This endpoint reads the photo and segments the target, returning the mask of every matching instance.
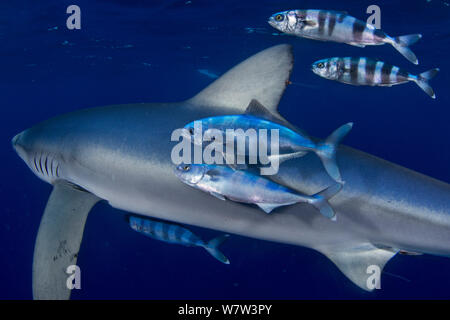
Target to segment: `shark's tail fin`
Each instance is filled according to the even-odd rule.
[[[398,51],[407,59],[411,62],[417,65],[418,64],[418,60],[416,56],[409,48],[410,45],[412,45],[422,38],[422,34],[412,34],[410,35],[400,36],[392,38],[392,44],[394,48]]]
[[[230,263],[229,259],[217,248],[230,236],[227,234],[220,236],[213,239],[206,243],[204,247],[206,251],[207,251],[215,258],[221,262],[225,264],[230,264]]]
[[[311,203],[316,209],[320,211],[320,213],[331,220],[336,221],[336,216],[335,212],[329,203],[328,200],[335,196],[342,188],[342,184],[337,183],[329,187],[312,196],[313,199]]]
[[[434,91],[430,85],[429,85],[428,81],[432,78],[438,73],[439,69],[440,68],[435,68],[420,74],[416,77],[413,78],[413,81],[424,91],[432,98],[435,99],[436,97]]]
[[[337,147],[340,142],[348,133],[353,127],[353,123],[351,122],[342,126],[337,129],[324,141],[319,143],[315,151],[320,158],[327,172],[336,182],[343,183],[340,172],[336,162],[336,151]]]

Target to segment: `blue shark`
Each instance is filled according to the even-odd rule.
[[[338,146],[336,159],[346,185],[329,201],[339,218],[336,222],[319,215],[313,207],[300,204],[282,208],[277,214],[266,215],[258,208],[229,201],[221,201],[183,183],[173,174],[174,165],[171,160],[171,151],[176,142],[170,141],[171,132],[189,122],[206,117],[233,114],[243,114],[250,101],[256,98],[274,117],[286,122],[278,112],[277,107],[288,83],[293,64],[292,48],[288,45],[279,45],[260,52],[237,65],[192,98],[176,103],[117,105],[80,110],[50,119],[20,133],[12,139],[13,147],[32,172],[42,180],[54,186],[42,217],[34,249],[32,286],[34,299],[70,299],[70,291],[66,286],[66,267],[76,263],[87,215],[98,201],[106,201],[113,207],[139,215],[208,228],[227,233],[311,248],[327,256],[356,285],[365,290],[374,290],[369,284],[373,265],[382,270],[386,263],[399,252],[412,252],[446,256],[450,255],[450,188],[448,184],[343,145]],[[333,183],[317,157],[307,155],[284,163],[272,180],[305,194],[314,194]]]

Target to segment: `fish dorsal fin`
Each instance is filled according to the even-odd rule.
[[[300,19],[301,22],[306,26],[315,28],[319,26],[317,20],[309,20],[305,17],[304,19]],[[348,13],[347,11],[342,11],[330,10],[326,12],[333,15],[341,15],[345,16],[349,14]],[[343,17],[340,18],[343,19]]]
[[[262,51],[252,56],[239,64],[227,72],[202,91],[188,101],[190,104],[214,108],[223,108],[235,113],[243,113],[246,107],[252,99],[257,99],[271,111],[276,112],[279,101],[288,83],[289,78],[293,65],[293,61],[292,46],[284,44],[272,47]]]
[[[275,122],[279,121],[279,118],[277,118],[265,107],[257,100],[256,99],[252,99],[249,104],[245,110],[245,114],[249,115],[268,120],[269,121]]]
[[[69,276],[66,271],[69,266],[77,264],[77,258],[83,234],[85,224],[88,214],[93,206],[101,199],[90,193],[77,189],[65,182],[56,182],[42,217],[35,245],[33,263],[33,295],[34,299],[55,300],[69,299],[71,291],[67,287],[66,283]]]
[[[212,181],[218,181],[220,178],[221,174],[220,170],[216,169],[210,169],[204,174]]]
[[[320,249],[318,250],[328,257],[354,284],[367,291],[373,291],[377,286],[375,281],[380,281],[382,271],[387,262],[397,253],[397,250],[389,249],[384,249],[378,248],[368,242],[357,246],[352,246],[345,248],[332,248]]]
[[[207,175],[212,177],[219,176],[220,176],[221,173],[220,170],[216,169],[209,169],[206,173]]]
[[[329,13],[337,14],[348,15],[348,12],[347,11],[343,11],[333,10],[328,12],[331,12]]]
[[[263,105],[256,99],[252,99],[249,104],[245,110],[245,114],[249,115],[270,121],[279,124],[297,132],[301,132],[299,129],[292,125],[287,121],[280,115],[279,115],[277,111],[271,111]]]

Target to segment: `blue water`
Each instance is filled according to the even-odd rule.
[[[356,125],[344,142],[348,145],[446,182],[450,182],[449,95],[450,7],[443,1],[343,1],[231,0],[223,1],[201,0],[182,1],[132,0],[55,0],[31,1],[18,0],[0,2],[0,97],[2,113],[1,139],[2,181],[0,185],[2,205],[0,227],[0,299],[31,299],[31,270],[34,242],[43,210],[51,188],[32,174],[11,148],[10,139],[19,132],[53,116],[83,108],[124,103],[179,101],[192,96],[229,68],[256,52],[276,44],[289,43],[294,46],[295,64],[291,80],[295,83],[288,87],[280,105],[280,114],[311,134],[323,137],[343,122],[354,121]],[[232,262],[230,266],[220,264],[200,249],[171,245],[148,239],[129,229],[121,212],[101,202],[89,216],[78,261],[82,271],[82,289],[73,292],[72,299],[125,299],[268,298],[272,299],[351,298],[361,299],[404,298],[450,298],[450,259],[431,256],[397,256],[389,262],[382,278],[382,289],[371,293],[363,292],[347,280],[330,261],[320,254],[309,249],[233,236],[221,248]],[[411,64],[390,46],[371,47],[363,49],[341,44],[325,43],[279,35],[266,23],[267,17],[278,11],[301,7],[341,10],[365,19],[367,6],[376,3],[382,8],[382,28],[391,36],[421,32],[424,37],[413,49],[420,61],[419,67]],[[431,83],[437,94],[437,100],[432,100],[413,83],[390,88],[354,87],[316,77],[309,69],[311,62],[325,57],[346,55],[377,57],[416,73],[440,66],[441,71]],[[82,30],[70,31],[65,26],[67,5],[79,4],[82,14]],[[218,234],[213,231],[194,227],[190,229],[206,239]]]

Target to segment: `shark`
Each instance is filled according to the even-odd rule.
[[[170,156],[175,142],[170,139],[172,131],[194,120],[214,116],[243,113],[252,99],[256,99],[275,117],[288,123],[277,110],[279,102],[288,84],[294,61],[291,45],[281,44],[259,52],[235,66],[193,97],[181,102],[116,105],[79,110],[50,119],[20,133],[12,139],[13,148],[35,175],[54,186],[41,219],[35,245],[32,272],[33,299],[70,299],[71,290],[66,287],[67,266],[76,264],[88,215],[98,201],[106,201],[114,208],[141,215],[264,240],[300,246],[316,250],[332,261],[345,276],[363,290],[374,290],[374,286],[369,285],[374,272],[383,268],[389,260],[399,253],[415,253],[450,256],[450,185],[342,144],[337,151],[337,162],[346,182],[342,190],[330,202],[339,218],[336,222],[317,214],[311,206],[300,204],[282,208],[276,214],[266,215],[257,208],[229,201],[221,201],[182,183],[173,173],[174,166]],[[333,183],[316,157],[307,155],[284,163],[272,180],[304,193],[312,194],[321,190]]]

